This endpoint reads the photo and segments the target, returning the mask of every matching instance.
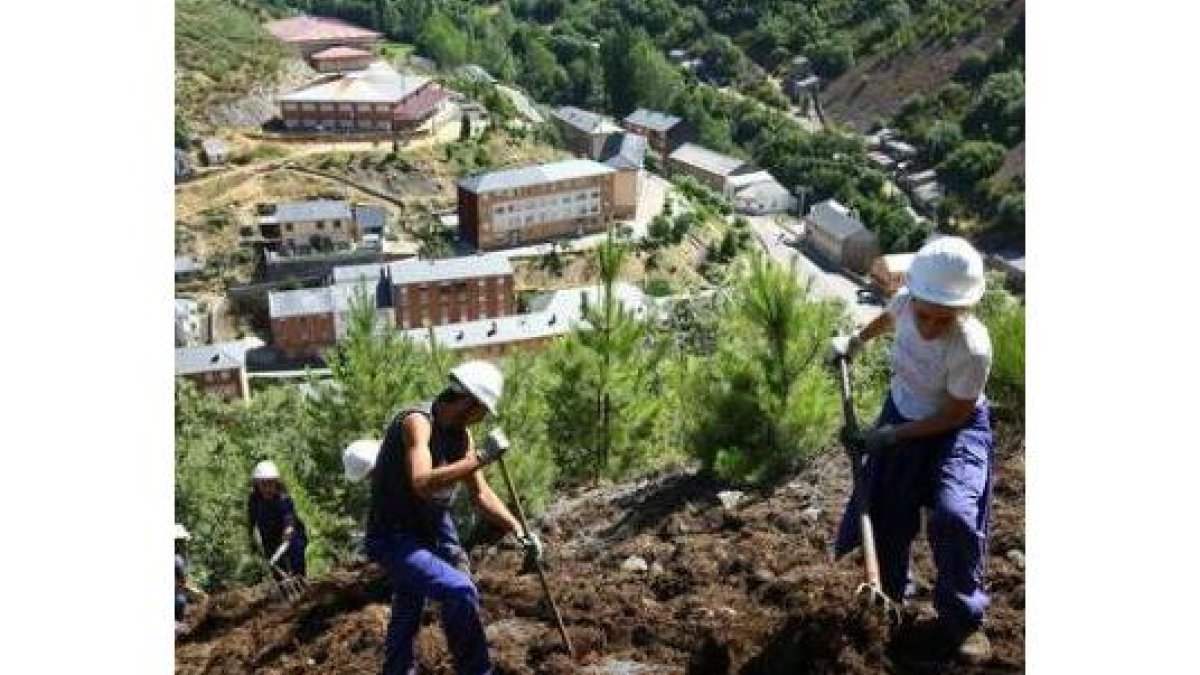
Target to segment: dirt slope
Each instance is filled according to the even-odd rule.
[[[997,43],[1017,22],[1024,14],[1024,0],[1012,0],[998,13],[988,17],[983,30],[973,38],[948,46],[936,39],[910,48],[892,58],[868,57],[830,83],[820,96],[826,116],[831,120],[864,132],[878,119],[890,119],[909,96],[915,94],[930,95],[950,81],[966,54],[973,49],[990,55],[996,49]]]
[[[550,546],[551,580],[581,662],[572,664],[561,649],[533,575],[513,576],[521,564],[517,550],[493,546],[477,548],[472,555],[493,655],[500,673],[661,673],[718,674],[932,672],[1006,673],[1024,670],[1024,572],[1005,553],[1024,548],[1024,440],[1011,438],[1000,446],[989,573],[993,603],[988,629],[996,653],[990,663],[978,668],[914,664],[909,657],[915,634],[897,630],[887,650],[877,644],[885,629],[849,601],[860,578],[857,558],[834,565],[826,559],[849,479],[844,460],[837,452],[824,455],[807,470],[770,489],[747,494],[734,509],[725,509],[715,496],[722,486],[695,476],[676,474],[651,482],[583,493],[558,500],[544,519],[543,531]],[[293,609],[264,602],[246,603],[244,596],[224,595],[194,619],[195,632],[176,648],[177,674],[377,673],[387,618],[386,587],[377,570],[365,565],[341,571],[317,583],[307,599]],[[423,673],[453,673],[438,624],[431,612],[418,640]],[[926,544],[917,545],[917,576],[927,584],[933,579]],[[622,563],[635,554],[648,562],[648,571],[622,571]],[[927,593],[917,604],[929,611]]]

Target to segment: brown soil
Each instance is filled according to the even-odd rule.
[[[1024,14],[1024,0],[1011,0],[994,15],[986,16],[987,22],[978,35],[949,45],[939,40],[930,40],[888,58],[874,56],[865,59],[830,83],[820,96],[824,111],[830,119],[864,132],[878,119],[890,119],[908,97],[914,94],[929,95],[950,81],[967,53],[974,49],[989,54],[995,51],[999,40],[1011,29]]]
[[[971,666],[913,660],[922,646],[919,633],[907,625],[892,630],[853,600],[862,564],[855,558],[831,564],[828,552],[848,485],[848,471],[840,454],[832,451],[772,488],[748,492],[737,507],[726,511],[715,496],[725,486],[692,474],[678,473],[633,485],[595,489],[561,497],[542,519],[541,528],[550,550],[549,577],[579,658],[573,663],[564,653],[534,575],[518,576],[519,552],[505,545],[479,547],[472,553],[491,648],[499,673],[687,673],[691,674],[852,673],[1003,673],[1024,670],[1024,572],[1006,557],[1007,551],[1024,548],[1024,439],[1009,438],[999,449],[988,580],[993,600],[987,629],[995,652],[987,665]],[[377,672],[387,620],[386,587],[376,569],[366,565],[343,570],[320,581],[303,601],[292,608],[235,595],[219,596],[192,619],[195,631],[176,646],[177,674]],[[431,612],[418,640],[423,673],[453,673],[441,632]],[[927,546],[917,541],[915,574],[926,583],[934,579]],[[623,572],[620,564],[634,554],[647,560],[649,572]],[[927,592],[916,609],[929,613]]]

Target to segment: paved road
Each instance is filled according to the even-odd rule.
[[[749,216],[749,220],[762,246],[774,259],[793,269],[802,282],[811,281],[810,296],[817,298],[842,300],[849,309],[850,314],[856,325],[864,325],[880,313],[882,307],[858,303],[857,291],[864,287],[840,274],[826,272],[796,248],[795,243],[802,232],[802,227],[798,219],[790,216],[779,218],[772,216]]]

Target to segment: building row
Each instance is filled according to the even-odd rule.
[[[512,315],[516,307],[513,269],[506,257],[494,255],[475,255],[437,260],[407,260],[387,263],[344,266],[333,269],[332,284],[327,287],[269,292],[268,307],[273,347],[291,358],[319,356],[346,336],[353,307],[362,302],[373,304],[379,325],[404,329]]]

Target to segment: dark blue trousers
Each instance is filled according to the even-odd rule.
[[[443,544],[436,551],[407,533],[368,534],[366,545],[368,557],[385,569],[393,590],[391,614],[385,641],[384,675],[407,675],[415,672],[414,642],[427,598],[440,602],[442,627],[459,675],[489,675],[493,672],[483,626],[479,614],[479,594],[470,577],[451,563],[460,551],[456,541]]]
[[[895,600],[903,598],[909,582],[910,546],[919,529],[921,506],[930,508],[926,529],[937,573],[933,601],[940,618],[967,632],[981,625],[989,600],[984,588],[992,484],[993,440],[987,403],[980,404],[964,428],[936,437],[908,441],[871,457],[866,464],[866,480],[871,487],[872,516],[884,592]],[[835,542],[835,555],[841,557],[860,545],[858,494],[850,496]],[[905,422],[889,396],[880,415],[880,423],[897,425]]]

